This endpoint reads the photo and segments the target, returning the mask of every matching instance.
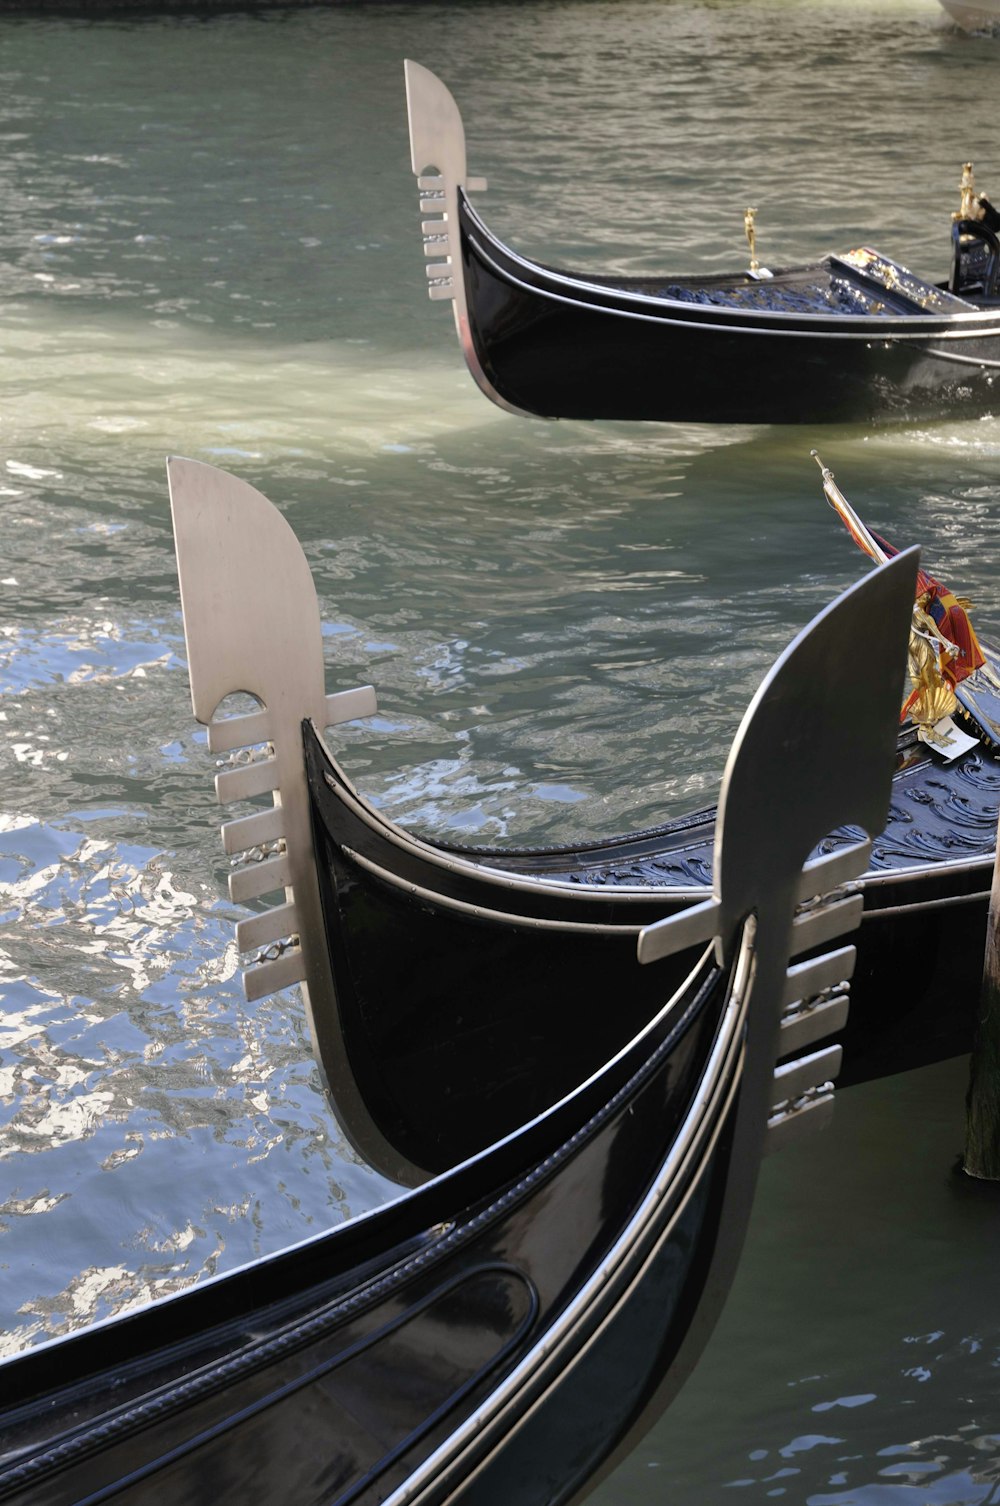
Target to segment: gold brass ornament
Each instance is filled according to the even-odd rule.
[[[747,207],[744,216],[744,228],[750,252],[750,273],[757,273],[759,269],[759,262],[756,256],[755,241],[755,219],[757,212],[757,207]]]
[[[932,729],[942,718],[953,715],[959,705],[953,688],[940,672],[938,638],[931,639],[917,624],[924,615],[918,609],[914,610],[914,624],[910,634],[908,648],[908,671],[914,695],[909,703],[909,716],[927,737],[933,737]]]
[[[959,185],[961,194],[960,209],[952,214],[954,219],[978,220],[983,218],[983,210],[976,193],[973,165],[971,161],[963,164],[962,177]]]

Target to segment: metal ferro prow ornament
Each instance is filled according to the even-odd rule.
[[[498,393],[480,362],[470,328],[459,222],[459,193],[483,192],[487,187],[487,178],[468,176],[464,128],[458,105],[443,83],[429,70],[411,59],[404,62],[412,166],[418,182],[421,213],[434,217],[422,221],[429,296],[434,300],[452,301],[456,327],[468,368],[478,386],[498,407],[515,414],[527,414]]]

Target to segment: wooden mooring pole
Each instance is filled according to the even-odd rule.
[[[970,1080],[967,1098],[966,1138],[964,1169],[969,1176],[986,1180],[1000,1180],[1000,840],[998,840],[989,907],[980,1004],[970,1066]]]

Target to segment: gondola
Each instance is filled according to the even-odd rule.
[[[636,277],[593,275],[551,268],[509,249],[490,230],[468,198],[486,182],[467,175],[464,130],[457,104],[440,80],[420,64],[405,63],[413,172],[418,176],[424,236],[430,297],[452,301],[461,346],[471,374],[483,392],[508,412],[552,418],[768,423],[935,419],[950,414],[970,417],[997,411],[996,375],[1000,372],[999,215],[973,185],[971,165],[966,164],[960,209],[952,222],[951,270],[946,281],[928,283],[891,257],[869,247],[853,248],[806,265],[767,270],[754,256],[752,211],[746,211],[751,267],[730,275]]]
[[[941,4],[951,19],[963,29],[969,31],[990,30],[1000,24],[1000,0],[940,0]]]
[[[221,800],[251,798],[280,786],[282,808],[265,807],[224,827],[226,851],[256,856],[230,878],[231,898],[244,903],[289,881],[288,857],[269,848],[283,829],[288,848],[314,853],[295,900],[239,923],[238,947],[263,949],[245,977],[250,997],[303,978],[303,953],[286,942],[292,932],[323,937],[311,1014],[316,1049],[347,1134],[371,1164],[414,1183],[486,1148],[595,1071],[649,1021],[665,988],[678,987],[693,957],[664,961],[657,975],[636,961],[636,937],[660,916],[706,900],[712,886],[714,811],[702,811],[659,827],[603,841],[540,849],[482,849],[431,842],[392,823],[353,786],[321,732],[324,722],[370,714],[376,706],[370,686],[322,700],[323,669],[318,610],[308,568],[294,538],[260,496],[252,491],[228,532],[196,533],[178,547],[195,713],[209,724],[210,747],[243,760],[247,743],[267,741],[270,719],[210,722],[222,697],[268,670],[267,705],[279,695],[303,735],[273,757],[225,770],[216,779]],[[843,1047],[845,1084],[938,1060],[969,1049],[1000,800],[1000,763],[988,743],[991,723],[1000,729],[1000,678],[988,664],[959,685],[966,718],[983,737],[949,765],[941,762],[910,724],[900,734],[890,811],[871,853],[862,885],[864,910],[850,1012],[843,992],[808,996],[802,1020],[819,1011]],[[233,584],[225,634],[219,632],[219,568]],[[823,842],[829,852],[854,840],[844,831]],[[297,689],[288,670],[293,662],[309,683]],[[214,603],[210,627],[205,624],[205,601]]]
[[[861,870],[888,805],[901,657],[913,593],[915,550],[845,592],[782,656],[754,699],[735,741],[722,786],[712,895],[644,929],[632,947],[654,978],[674,952],[692,960],[678,986],[662,986],[656,1007],[601,1065],[493,1145],[366,1215],[282,1253],[4,1361],[0,1445],[0,1502],[34,1506],[242,1503],[252,1506],[439,1506],[552,1506],[577,1500],[672,1396],[702,1348],[734,1272],[762,1152],[827,1115],[839,1050],[821,1046],[825,1019],[790,1028],[782,1014],[791,1001],[850,972],[851,948],[839,945],[861,908],[842,888]],[[284,957],[305,980],[313,1015],[323,1008],[323,941],[308,825],[299,720],[304,692],[318,725],[353,708],[327,694],[306,626],[319,627],[307,568],[282,517],[250,488],[205,465],[172,462],[171,483],[193,696],[216,747],[269,741],[265,767],[282,831],[281,872],[264,869],[287,893],[269,929],[298,931]],[[282,663],[260,602],[278,588],[302,653]],[[826,832],[846,822],[859,827],[859,840],[815,860],[808,856]],[[263,770],[255,762],[222,774],[224,793],[244,798]],[[258,697],[263,709],[234,719],[214,715],[234,688]],[[619,1010],[629,984],[611,977],[605,1007]],[[233,837],[265,841],[258,812]],[[846,668],[843,648],[866,657],[863,677]],[[864,624],[874,616],[884,629],[873,646]],[[820,946],[822,955],[789,966],[790,957]]]

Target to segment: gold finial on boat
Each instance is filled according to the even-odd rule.
[[[976,194],[973,166],[973,162],[965,162],[963,166],[962,176],[960,184],[961,197],[960,208],[952,216],[956,219],[977,219],[981,217],[981,211]]]
[[[947,739],[935,734],[936,723],[956,712],[958,702],[953,687],[942,671],[940,663],[958,655],[957,647],[940,638],[936,624],[923,610],[919,602],[914,607],[908,650],[908,670],[912,691],[907,703],[909,718],[923,733],[926,741],[947,743]]]
[[[747,207],[744,216],[744,228],[750,251],[750,273],[757,273],[759,269],[759,262],[756,256],[755,241],[755,219],[757,212],[757,207]]]

